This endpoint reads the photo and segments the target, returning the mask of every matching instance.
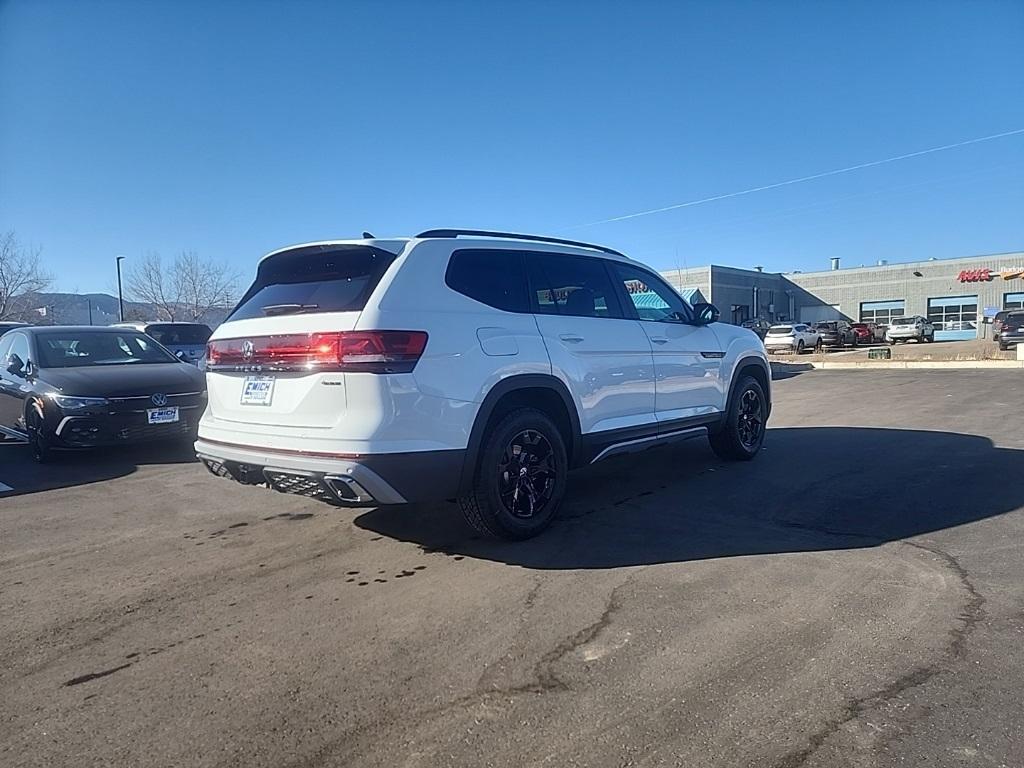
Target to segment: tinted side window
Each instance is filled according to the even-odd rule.
[[[13,334],[11,335],[0,338],[0,362],[5,370],[10,352],[10,347],[13,340]]]
[[[691,318],[688,308],[680,295],[659,279],[645,271],[628,264],[616,263],[611,267],[620,280],[641,321],[679,322]]]
[[[603,260],[559,254],[531,253],[527,255],[527,268],[530,284],[531,300],[537,313],[584,317],[624,318]]]
[[[509,250],[494,249],[490,250],[461,250],[453,252],[446,272],[445,281],[448,286],[457,292],[489,306],[509,312],[529,312],[525,271],[522,252]]]

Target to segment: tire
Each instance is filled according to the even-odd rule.
[[[804,341],[802,339],[798,341],[796,351],[796,355],[800,355],[804,353],[805,345]]]
[[[562,502],[567,485],[568,461],[563,437],[554,423],[544,412],[530,408],[519,408],[504,416],[499,423],[489,430],[481,449],[471,492],[457,500],[467,521],[473,528],[487,536],[509,540],[524,540],[536,536],[549,526]]]
[[[896,340],[894,339],[890,339],[887,343],[891,346],[895,346],[896,344]]]
[[[709,434],[709,440],[712,450],[722,459],[738,461],[753,459],[757,454],[763,445],[767,415],[767,402],[763,389],[757,380],[750,376],[744,376],[738,383],[726,410],[725,421],[721,429]],[[752,406],[756,409],[756,413],[746,410]]]
[[[28,437],[28,442],[34,461],[40,464],[49,463],[53,458],[53,451],[48,437],[45,433],[45,425],[42,417],[34,403],[29,403],[26,408],[25,415],[26,432]]]
[[[932,344],[935,340],[934,333],[933,333],[927,337],[927,342]]]
[[[1009,347],[1006,345],[1000,342],[999,347],[1000,351],[1008,351]]]

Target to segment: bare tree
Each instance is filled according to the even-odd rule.
[[[129,267],[127,278],[127,293],[133,300],[155,305],[160,320],[173,321],[199,321],[212,310],[229,308],[235,297],[239,277],[224,264],[203,259],[194,251],[183,251],[170,266],[164,264],[159,254],[149,253]]]
[[[195,251],[188,250],[182,253],[175,262],[174,274],[180,302],[187,316],[194,321],[202,319],[212,310],[230,308],[236,298],[238,275],[225,264],[201,259]]]
[[[52,281],[51,276],[43,270],[40,261],[41,249],[22,246],[17,239],[14,231],[9,231],[0,235],[0,320],[23,316],[32,308],[33,295],[45,289]]]

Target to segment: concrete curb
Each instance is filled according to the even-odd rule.
[[[922,361],[905,360],[870,361],[807,361],[789,363],[778,361],[771,361],[772,366],[784,373],[788,368],[805,370],[809,367],[818,370],[874,370],[897,369],[927,369],[950,370],[979,369],[1024,369],[1024,360],[980,360]]]

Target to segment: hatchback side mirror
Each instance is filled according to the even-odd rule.
[[[18,354],[11,354],[8,359],[8,363],[6,368],[7,372],[17,376],[22,377],[25,375],[25,364]]]
[[[720,311],[712,304],[701,302],[693,305],[695,324],[700,325],[705,325],[720,321]]]

